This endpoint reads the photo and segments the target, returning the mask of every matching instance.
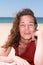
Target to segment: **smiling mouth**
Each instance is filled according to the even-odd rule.
[[[25,35],[30,35],[32,33],[25,33]]]

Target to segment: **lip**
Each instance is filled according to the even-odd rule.
[[[28,35],[32,33],[30,33],[25,33],[25,35]]]

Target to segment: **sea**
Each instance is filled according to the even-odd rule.
[[[14,18],[15,17],[0,17],[0,23],[12,23]],[[38,23],[43,23],[43,17],[36,17]]]

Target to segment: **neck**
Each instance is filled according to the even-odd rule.
[[[31,42],[32,38],[28,39],[25,39],[21,38],[20,42],[25,44],[29,44],[27,43]]]

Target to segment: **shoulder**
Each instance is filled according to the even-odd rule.
[[[34,41],[33,41],[29,43],[27,49],[28,52],[30,52],[34,53],[36,49],[36,45]]]
[[[28,49],[30,47],[34,48],[32,47],[36,47],[36,42],[35,41],[31,41],[28,45]]]

